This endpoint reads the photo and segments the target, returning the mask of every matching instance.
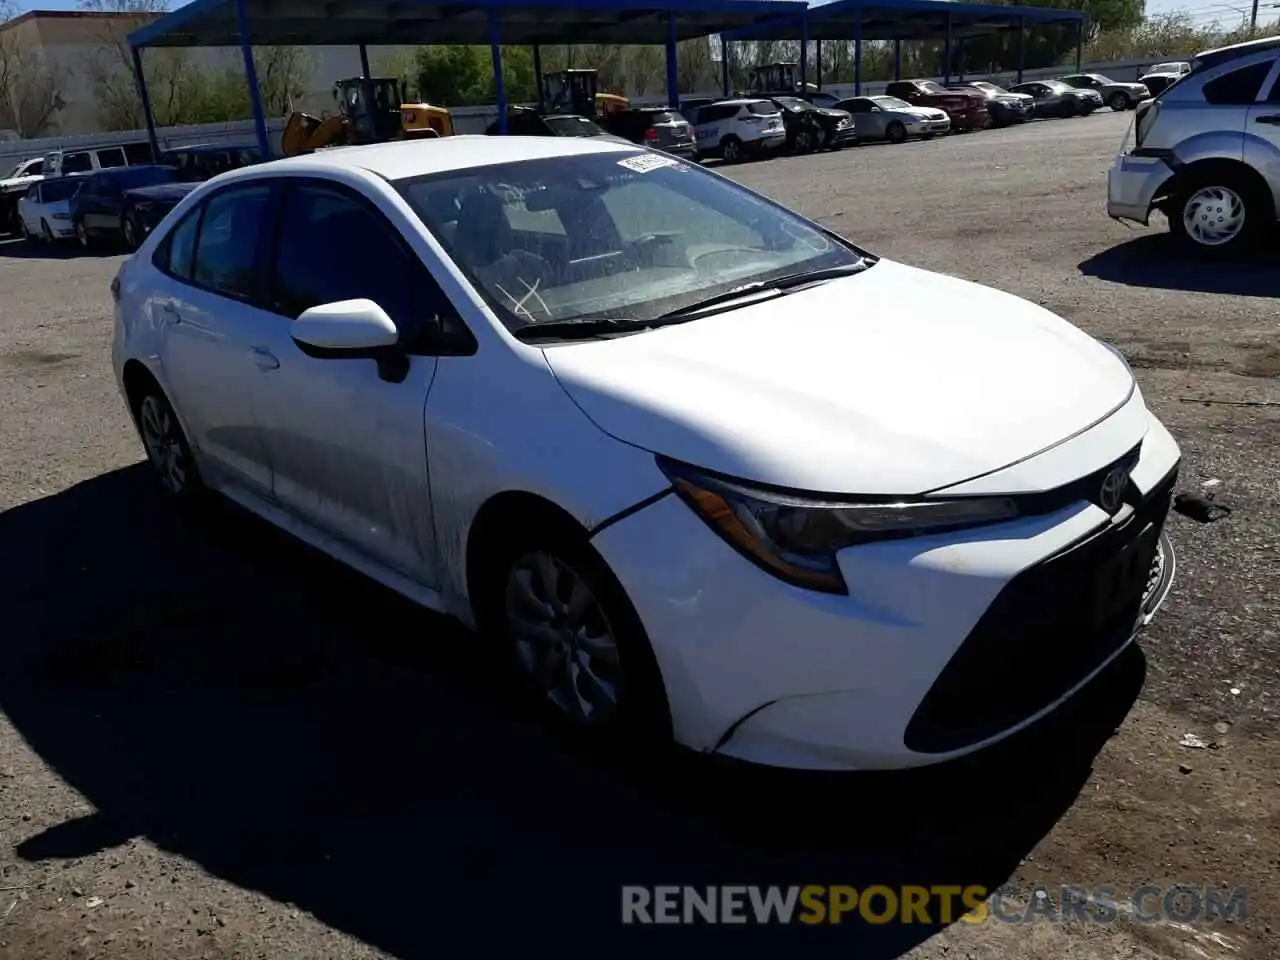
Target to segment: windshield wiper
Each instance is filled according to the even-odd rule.
[[[635,332],[651,328],[661,324],[654,320],[641,320],[630,318],[581,317],[577,318],[530,323],[514,331],[514,336],[525,343],[543,339],[575,339],[599,337],[622,333]]]
[[[699,314],[710,308],[742,299],[761,292],[784,291],[811,284],[853,275],[863,272],[878,261],[868,257],[860,259],[855,263],[788,274],[768,280],[754,281],[706,298],[659,316],[657,323],[676,322],[683,319],[691,319],[691,314]]]

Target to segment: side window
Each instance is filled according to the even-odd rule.
[[[1280,103],[1280,75],[1278,75],[1276,81],[1273,83],[1265,101],[1270,104],[1275,104]]]
[[[1206,83],[1203,89],[1205,100],[1211,105],[1246,105],[1254,103],[1262,84],[1270,72],[1274,61],[1265,61],[1232,71]]]
[[[125,166],[126,162],[124,151],[122,148],[110,148],[98,150],[98,159],[99,167],[103,169],[107,169]]]
[[[137,165],[148,164],[154,161],[150,144],[144,142],[128,144],[124,148],[124,154],[129,165]]]
[[[62,159],[61,173],[65,174],[89,172],[94,168],[89,152],[80,152],[65,154]]]
[[[288,189],[282,207],[269,302],[272,310],[292,318],[310,307],[343,300],[367,298],[379,304],[400,329],[402,343],[415,343],[426,329],[425,321],[441,311],[442,297],[424,267],[406,247],[393,226],[373,206],[341,190],[308,183]]]
[[[197,208],[186,215],[183,219],[168,235],[157,249],[153,262],[158,269],[180,280],[191,281],[197,239],[199,231],[201,208]]]
[[[267,183],[226,190],[213,196],[205,205],[199,232],[192,278],[194,282],[218,293],[241,300],[254,300],[257,294],[258,258],[271,189]]]

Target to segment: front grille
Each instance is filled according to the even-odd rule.
[[[1157,543],[1170,507],[1177,467],[1146,498],[1137,503],[1127,520],[1106,525],[1057,555],[1017,575],[1004,588],[955,653],[916,710],[903,738],[908,749],[922,753],[944,753],[980,742],[1015,725],[1062,697],[1122,646],[1134,632],[1149,588],[1148,572],[1159,562]],[[1128,548],[1136,549],[1146,568],[1103,621],[1098,623],[1091,601],[1099,588],[1102,574]]]

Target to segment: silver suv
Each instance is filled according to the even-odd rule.
[[[1151,211],[1160,209],[1168,218],[1172,235],[1184,246],[1203,254],[1231,254],[1265,236],[1275,226],[1280,198],[1280,36],[1203,52],[1194,59],[1192,71],[1153,99],[1139,105],[1122,151],[1109,172],[1107,211],[1112,218],[1148,223]]]

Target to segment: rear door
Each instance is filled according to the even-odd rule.
[[[1247,133],[1246,140],[1254,138],[1269,146],[1272,152],[1258,168],[1268,175],[1274,193],[1280,196],[1280,58],[1276,58],[1270,72],[1259,91],[1256,101],[1249,109],[1245,128]],[[1258,153],[1266,153],[1260,143]]]

